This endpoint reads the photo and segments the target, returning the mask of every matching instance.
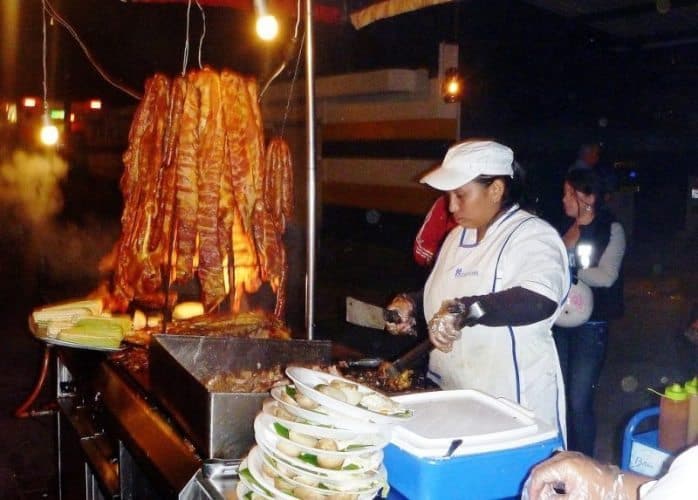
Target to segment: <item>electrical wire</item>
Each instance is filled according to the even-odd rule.
[[[289,45],[285,51],[283,60],[271,76],[267,80],[258,94],[258,102],[261,102],[263,97],[270,85],[284,70],[295,54],[295,47],[298,42],[298,37],[301,15],[300,0],[297,0],[297,17],[293,36],[289,43]],[[294,81],[296,76],[297,73],[294,73]],[[305,39],[305,33],[302,38]],[[300,59],[300,51],[298,56]],[[303,43],[302,42],[301,47],[302,49]]]
[[[200,11],[202,18],[202,33],[199,40],[198,57],[199,68],[203,70],[202,59],[202,49],[203,43],[206,33],[206,17],[205,12],[199,1],[200,0],[195,0],[198,7]]]
[[[186,15],[186,30],[184,50],[183,58],[182,71],[182,76],[185,76],[188,63],[189,53],[189,45],[190,23],[190,15],[192,0],[188,0]]]
[[[47,37],[46,14],[46,0],[42,0],[42,61],[43,77],[42,81],[43,93],[43,108],[45,124],[48,124],[49,110],[48,100],[47,79]]]
[[[104,79],[113,86],[137,100],[141,99],[142,95],[127,86],[117,82],[106,72],[94,58],[77,33],[67,21],[63,18],[60,15],[51,4],[49,0],[42,0],[43,11],[47,13],[67,30],[69,34],[73,37],[83,51],[89,61],[99,74]],[[46,50],[45,46],[46,42],[44,36],[44,50]],[[44,22],[44,31],[45,29],[45,20]]]
[[[285,127],[289,112],[294,89],[294,85],[296,81],[300,63],[301,58],[301,54],[303,50],[305,41],[305,33],[304,31],[299,48],[296,64],[290,86],[289,93],[288,93],[286,106],[282,123],[280,136],[284,139]]]

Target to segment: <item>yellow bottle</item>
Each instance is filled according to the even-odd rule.
[[[689,399],[689,408],[687,432],[687,445],[691,446],[692,445],[698,443],[698,376],[685,383],[684,387]]]
[[[666,387],[660,403],[659,430],[659,447],[673,453],[684,447],[686,443],[688,424],[688,412],[689,406],[688,395],[681,384],[676,383]]]

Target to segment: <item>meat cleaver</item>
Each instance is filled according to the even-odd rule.
[[[352,297],[346,297],[346,322],[365,327],[382,330],[385,328],[386,318],[389,318],[392,322],[399,323],[400,321],[397,311],[392,310],[388,310],[382,307],[367,303]]]

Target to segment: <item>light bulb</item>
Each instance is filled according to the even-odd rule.
[[[279,31],[279,25],[277,20],[274,16],[269,14],[265,14],[257,18],[256,25],[256,32],[259,37],[263,40],[268,41],[273,40],[277,35]]]
[[[441,93],[445,103],[454,103],[459,101],[463,98],[464,86],[464,81],[457,68],[449,68],[445,73],[441,88]]]
[[[47,146],[53,146],[57,144],[59,136],[59,132],[56,126],[51,124],[43,125],[40,131],[40,137],[41,143]]]

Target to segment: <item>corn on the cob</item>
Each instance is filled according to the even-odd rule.
[[[59,332],[58,339],[61,340],[91,347],[110,348],[118,348],[121,341],[121,337],[115,337],[105,336],[102,334],[76,327],[70,327]]]
[[[118,347],[123,337],[122,327],[117,324],[109,321],[109,318],[83,318],[74,326],[61,330],[58,334],[58,339],[83,345],[95,347],[113,348]]]
[[[96,332],[106,332],[117,331],[121,333],[121,335],[131,330],[131,322],[130,318],[126,318],[119,316],[106,317],[98,316],[91,316],[87,317],[81,318],[75,323],[75,326],[87,329],[92,329]]]
[[[32,316],[35,322],[40,325],[55,321],[70,321],[75,322],[80,318],[90,316],[92,313],[90,309],[83,307],[77,307],[78,308],[50,309],[51,310],[44,309],[40,309],[33,312]]]
[[[75,323],[72,321],[63,320],[59,321],[51,321],[47,323],[46,330],[46,335],[51,338],[56,338],[59,333],[63,330],[72,327]]]
[[[101,299],[83,299],[85,300],[70,301],[53,304],[43,307],[37,310],[44,311],[58,311],[66,309],[85,308],[90,310],[91,314],[96,316],[101,314],[103,310],[103,303]]]

